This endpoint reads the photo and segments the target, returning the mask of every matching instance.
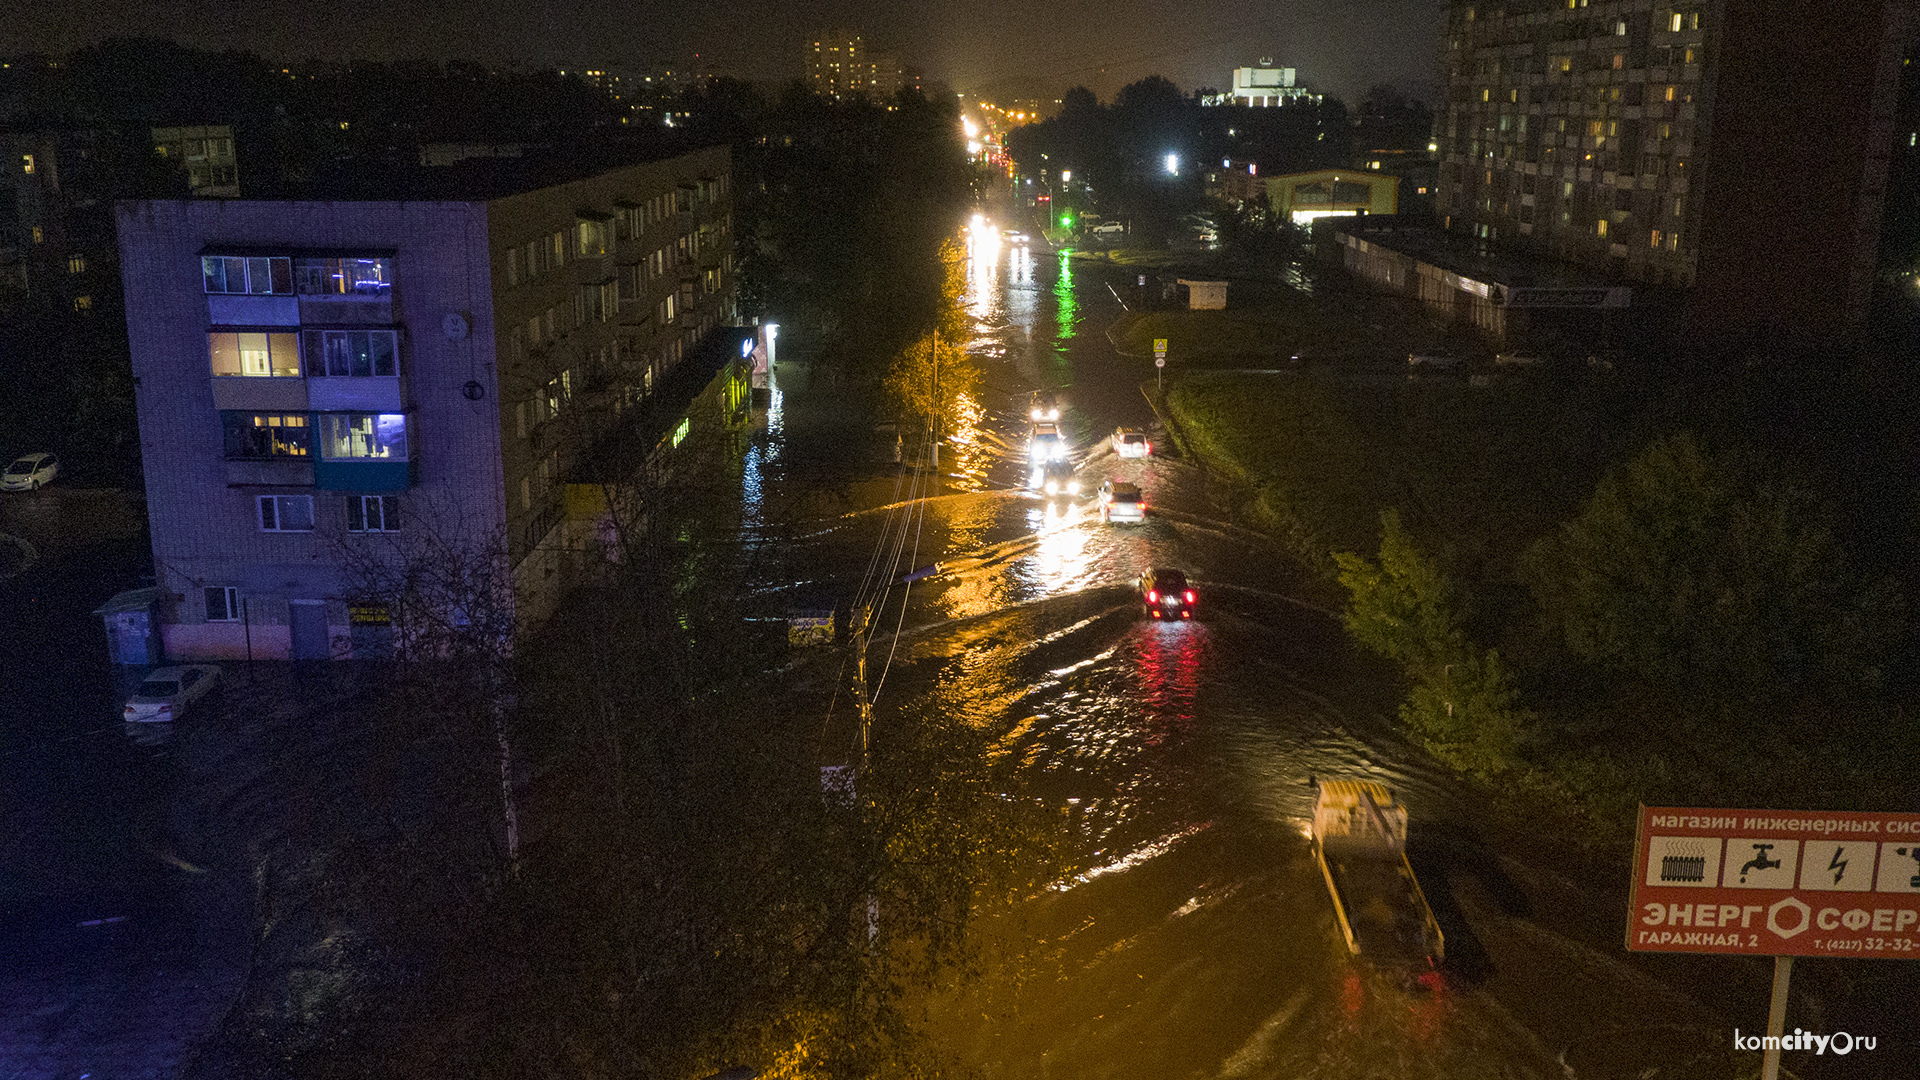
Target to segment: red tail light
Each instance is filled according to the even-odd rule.
[[[1196,598],[1193,590],[1186,590],[1184,594],[1186,602],[1190,604],[1194,602]]]
[[[1149,590],[1147,597],[1148,603],[1154,603],[1158,601],[1157,592],[1154,590]]]

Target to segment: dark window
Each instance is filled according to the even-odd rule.
[[[400,530],[400,519],[397,496],[368,495],[364,496],[349,496],[347,500],[347,527],[350,532],[394,532]]]
[[[208,293],[227,294],[291,294],[293,290],[292,259],[285,257],[202,256],[204,291]]]
[[[241,612],[237,588],[226,586],[205,587],[206,620],[211,621],[237,621],[241,619]]]
[[[309,374],[313,376],[393,376],[397,374],[397,333],[391,330],[308,330],[303,333],[303,348]]]
[[[314,529],[313,496],[270,496],[257,497],[259,526],[262,531],[309,532]]]

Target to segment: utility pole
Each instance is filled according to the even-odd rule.
[[[872,620],[873,607],[870,602],[850,614],[853,640],[852,645],[855,653],[854,696],[858,712],[859,732],[859,762],[855,769],[855,786],[848,796],[853,796],[869,765],[872,710],[868,691],[866,667],[869,627]],[[866,900],[867,933],[869,948],[873,948],[877,941],[879,908],[877,895],[869,893]]]
[[[868,689],[866,669],[869,627],[873,608],[869,603],[850,613],[850,617],[855,666],[853,693],[858,713],[860,758],[856,770],[856,777],[867,769],[872,712]]]
[[[932,404],[932,427],[933,431],[932,450],[932,465],[937,474],[940,464],[939,458],[940,446],[940,426],[941,414],[938,379],[939,345],[939,337],[937,327],[932,335],[932,379],[933,383]]]

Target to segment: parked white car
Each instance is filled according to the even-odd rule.
[[[1145,432],[1135,429],[1122,427],[1116,430],[1112,437],[1112,446],[1116,455],[1122,458],[1144,458],[1152,455],[1152,445]]]
[[[183,665],[156,669],[149,674],[124,707],[123,718],[129,722],[163,722],[178,719],[192,702],[202,698],[217,686],[221,671],[217,665]]]
[[[57,477],[59,470],[59,461],[53,453],[40,452],[24,455],[10,463],[0,475],[0,491],[30,491],[45,486]]]
[[[1119,222],[1104,222],[1093,227],[1091,233],[1094,237],[1103,238],[1123,237],[1126,233],[1125,226]]]

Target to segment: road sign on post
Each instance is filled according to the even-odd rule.
[[[1641,808],[1626,945],[1634,951],[1920,959],[1920,814],[1657,808]]]
[[[1640,808],[1625,942],[1629,950],[1774,956],[1775,966],[1761,1080],[1777,1080],[1791,969],[1796,956],[1920,959],[1920,814],[1665,808]]]

